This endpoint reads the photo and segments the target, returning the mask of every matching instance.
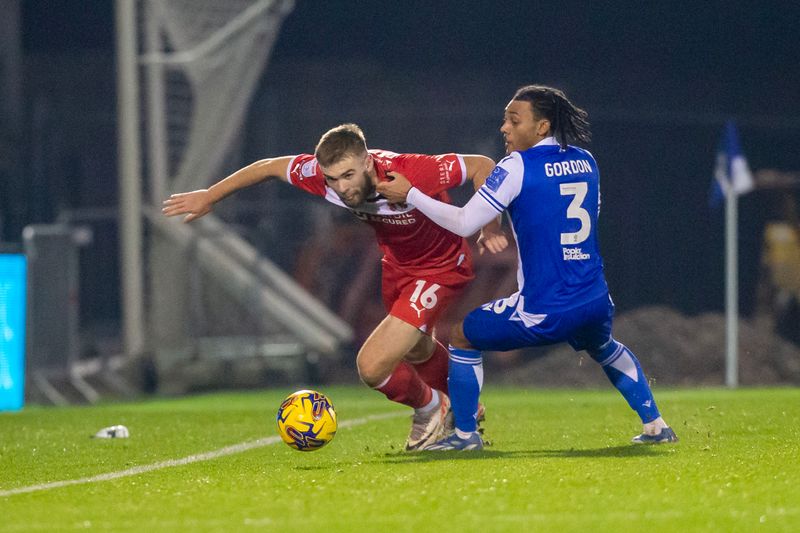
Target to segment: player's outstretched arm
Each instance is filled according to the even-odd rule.
[[[376,187],[377,192],[384,196],[390,203],[400,203],[409,202],[437,224],[458,235],[465,237],[471,236],[497,216],[498,212],[476,194],[470,200],[462,209],[458,207],[433,199],[414,187],[402,174],[395,172],[390,172],[391,181],[379,182]]]
[[[489,157],[481,155],[462,155],[465,163],[467,179],[472,180],[473,187],[476,191],[481,187],[495,166],[495,162]]]
[[[423,213],[437,224],[462,237],[469,237],[497,217],[498,212],[477,194],[473,195],[464,207],[460,208],[431,198],[413,186],[407,193],[407,200]]]
[[[509,246],[508,239],[501,227],[501,217],[495,217],[482,227],[477,243],[478,249],[481,255],[487,250],[492,253],[499,253]],[[489,175],[495,167],[495,162],[491,159],[485,156],[479,155],[463,155],[465,163],[467,176],[472,182],[474,190],[477,191],[484,183]]]
[[[162,213],[166,216],[186,215],[183,220],[189,222],[210,212],[214,204],[238,190],[275,177],[287,182],[287,169],[294,156],[284,156],[275,158],[260,160],[240,169],[207,189],[201,189],[189,192],[172,194],[163,204]]]

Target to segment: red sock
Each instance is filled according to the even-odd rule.
[[[435,348],[433,353],[427,361],[413,365],[420,378],[431,387],[447,394],[448,390],[447,380],[448,376],[449,353],[446,347],[438,341],[434,339]]]
[[[384,394],[389,400],[409,406],[413,408],[420,408],[428,404],[432,398],[432,392],[431,387],[426,384],[411,365],[406,362],[401,362],[395,369],[387,381],[375,389]]]

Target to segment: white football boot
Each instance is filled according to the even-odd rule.
[[[440,405],[430,411],[421,413],[417,411],[413,414],[411,431],[405,445],[406,451],[417,451],[443,438],[447,428],[448,413],[450,412],[450,401],[448,396],[440,391],[434,391],[439,394]]]

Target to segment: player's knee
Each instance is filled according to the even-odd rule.
[[[382,383],[391,373],[375,359],[362,351],[359,354],[356,361],[358,373],[361,380],[364,384],[372,388],[376,387]]]
[[[463,322],[459,322],[452,327],[450,333],[450,345],[456,348],[463,349],[473,349],[472,345],[467,339],[463,331]]]

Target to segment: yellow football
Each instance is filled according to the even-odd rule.
[[[320,449],[334,438],[337,428],[337,417],[332,403],[325,395],[313,390],[300,390],[288,396],[279,407],[277,415],[277,422],[278,432],[282,440],[292,448],[301,451],[312,451]]]

